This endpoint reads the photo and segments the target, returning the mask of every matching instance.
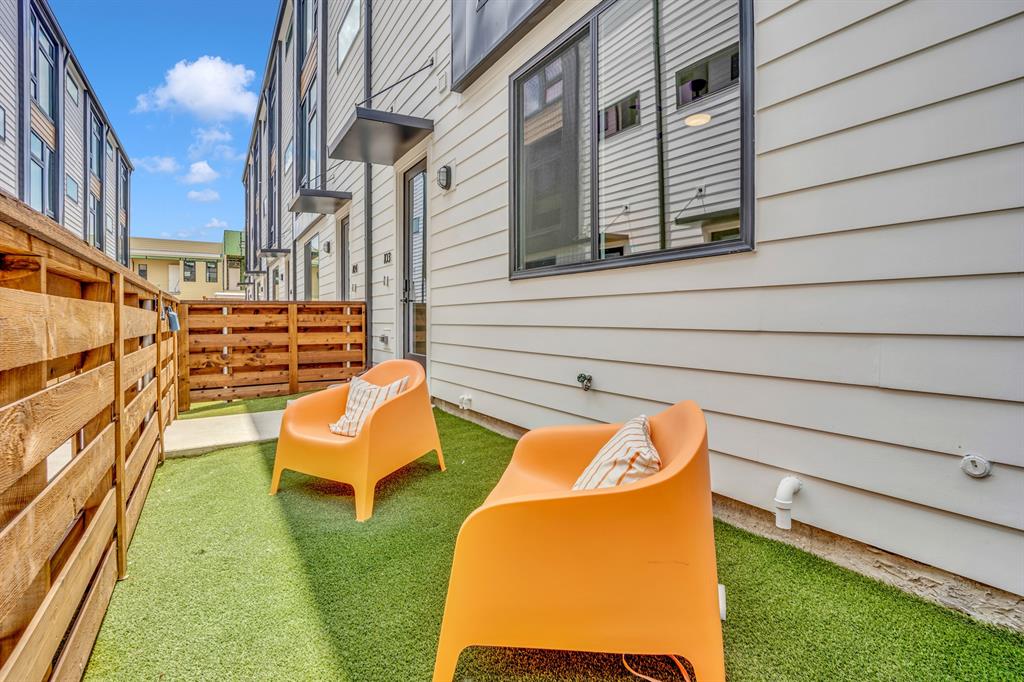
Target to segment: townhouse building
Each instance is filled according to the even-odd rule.
[[[225,230],[221,241],[207,241],[138,237],[132,237],[130,241],[130,257],[132,270],[164,291],[183,299],[239,299],[245,297],[242,283],[243,261],[243,240],[241,231]]]
[[[78,59],[46,0],[0,0],[0,190],[17,197],[108,255],[127,265],[131,210],[130,199],[132,165]]]
[[[426,364],[432,396],[449,409],[526,428],[577,421],[618,421],[689,397],[701,403],[709,419],[714,489],[723,510],[770,509],[779,479],[792,474],[804,482],[791,511],[798,522],[884,551],[862,564],[896,575],[886,551],[1013,595],[1024,595],[1024,345],[1024,52],[1024,3],[1018,1],[604,0],[283,0],[278,13],[245,169],[248,297],[258,299],[347,299],[368,301],[369,362],[408,356]],[[957,601],[942,578],[930,597]],[[828,555],[827,543],[806,541],[806,546]]]

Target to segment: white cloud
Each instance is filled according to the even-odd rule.
[[[137,96],[136,112],[141,112],[168,109],[182,109],[206,120],[226,120],[235,116],[250,117],[256,108],[257,94],[247,88],[255,80],[255,72],[240,64],[233,64],[218,57],[205,55],[192,62],[181,60],[166,72],[164,82],[148,92]]]
[[[187,198],[192,201],[203,203],[208,203],[217,201],[221,198],[217,191],[210,189],[197,190],[192,190],[187,193]]]
[[[224,229],[228,227],[228,222],[224,221],[217,218],[211,218],[209,222],[206,223],[205,227],[208,228],[220,229]]]
[[[187,184],[200,184],[212,182],[218,178],[219,174],[205,160],[192,163],[188,173],[181,180]]]
[[[206,128],[200,128],[193,130],[194,142],[188,146],[188,156],[193,159],[204,157],[211,157],[231,161],[243,160],[245,155],[238,153],[230,143],[233,139],[232,134],[221,126],[214,126]]]
[[[173,157],[161,156],[148,156],[150,157],[134,158],[132,160],[133,164],[150,173],[171,173],[175,172],[180,168],[177,162]]]

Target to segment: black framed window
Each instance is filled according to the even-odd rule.
[[[267,146],[268,152],[273,152],[276,144],[276,113],[277,109],[276,102],[276,78],[272,78],[267,91]]]
[[[184,259],[183,264],[183,280],[187,282],[196,282],[196,264],[194,259]]]
[[[319,296],[319,235],[314,234],[304,245],[304,295],[305,300],[318,300]]]
[[[317,103],[317,86],[314,78],[308,87],[306,96],[301,105],[301,118],[302,126],[299,139],[299,161],[301,165],[300,187],[314,187],[319,178],[319,133]]]
[[[66,175],[66,183],[65,192],[68,199],[72,202],[76,204],[79,202],[79,184],[74,178],[69,175]]]
[[[33,209],[45,214],[51,218],[55,216],[56,192],[54,151],[39,136],[32,132],[30,142],[29,203]]]
[[[103,134],[103,126],[97,114],[93,109],[90,118],[89,151],[89,168],[92,174],[102,181],[103,175],[103,149],[104,145]]]
[[[89,190],[88,195],[88,209],[86,222],[85,237],[87,242],[99,249],[103,251],[105,234],[103,222],[103,216],[100,197]]]
[[[510,276],[516,278],[746,251],[753,249],[752,114],[752,0],[715,0],[699,5],[661,0],[606,0],[511,76],[510,195],[512,218]],[[679,92],[686,90],[688,99],[680,105]]]
[[[119,208],[125,212],[127,217],[127,212],[129,208],[129,201],[130,191],[129,187],[130,177],[129,171],[126,164],[122,161],[120,184]]]
[[[138,263],[138,274],[144,279],[148,279],[148,263]]]
[[[304,64],[305,57],[310,48],[314,44],[317,26],[318,16],[318,0],[300,0],[299,5],[300,35],[299,51],[300,67]]]
[[[33,12],[30,23],[32,52],[30,68],[30,81],[32,98],[50,119],[56,119],[56,69],[57,51],[55,42],[38,17]]]
[[[216,283],[218,280],[218,263],[214,261],[207,261],[205,264],[205,275],[207,283]]]

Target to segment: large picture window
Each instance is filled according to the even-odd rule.
[[[308,87],[306,95],[301,106],[301,116],[302,128],[300,138],[300,154],[301,172],[300,187],[315,187],[319,179],[319,133],[317,103],[317,86],[314,79]]]
[[[511,156],[512,278],[738,252],[753,249],[751,136],[752,116],[751,0],[711,0],[700,4],[651,0],[622,0],[604,3],[512,76]]]

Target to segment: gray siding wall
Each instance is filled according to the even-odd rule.
[[[78,102],[74,100],[65,87],[64,134],[64,176],[58,179],[58,198],[62,198],[64,208],[63,223],[68,230],[80,236],[84,233],[84,218],[86,210],[88,186],[85,171],[85,89],[79,76],[70,63],[67,69],[67,78],[73,80],[78,86],[79,91]],[[67,196],[67,179],[69,175],[78,185],[78,198],[77,203]]]
[[[432,394],[452,402],[469,392],[475,410],[526,427],[569,422],[618,421],[687,398],[698,400],[708,415],[715,492],[768,509],[779,479],[792,472],[806,483],[793,506],[795,519],[1018,593],[1024,593],[1024,460],[1019,447],[1024,438],[1024,281],[1024,54],[1018,48],[1024,25],[1022,2],[909,2],[756,2],[756,253],[521,281],[508,280],[508,76],[591,7],[593,2],[564,3],[461,96],[448,96],[435,108],[430,163],[455,160],[456,187],[446,193],[429,183],[430,317],[429,370]],[[961,456],[971,451],[991,459],[997,473],[984,480],[969,479],[958,469]],[[374,211],[383,251],[397,208]],[[584,393],[574,381],[580,370],[594,374],[594,390]],[[392,184],[386,170],[379,172],[381,186]],[[397,46],[391,62],[409,57]],[[387,47],[374,49],[385,65]]]
[[[113,156],[108,155],[105,147],[103,151],[104,177],[103,218],[105,235],[104,252],[112,258],[117,259],[117,169],[118,147],[113,137],[108,135],[105,142],[113,147]]]
[[[0,189],[14,196],[18,196],[18,124],[20,113],[18,102],[18,0],[0,0],[0,106],[5,110],[6,126],[3,140],[0,140]]]

